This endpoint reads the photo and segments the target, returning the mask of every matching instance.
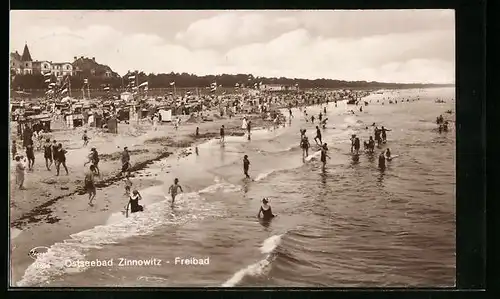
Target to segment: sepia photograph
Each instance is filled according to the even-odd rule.
[[[92,287],[225,287],[319,287],[323,288],[456,287],[456,165],[455,14],[453,10],[408,9],[396,10],[10,10],[9,168],[10,288],[59,287],[84,288]]]

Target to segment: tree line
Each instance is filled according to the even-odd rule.
[[[215,83],[224,87],[233,87],[237,86],[253,87],[257,84],[273,84],[289,86],[293,86],[297,85],[301,89],[319,88],[326,89],[334,89],[338,88],[347,89],[369,89],[388,88],[386,89],[437,87],[454,86],[451,84],[423,84],[417,83],[411,84],[358,81],[350,81],[326,79],[318,79],[312,80],[281,77],[255,77],[249,74],[241,74],[231,75],[229,74],[200,76],[186,73],[148,74],[137,72],[129,72],[122,77],[113,77],[91,76],[84,78],[81,76],[73,76],[69,77],[71,89],[81,89],[82,87],[94,89],[100,89],[108,86],[113,89],[127,88],[127,86],[138,85],[148,81],[148,88],[168,88],[172,87],[171,83],[174,82],[176,87],[185,88],[203,88]],[[40,74],[36,74],[16,75],[12,74],[11,79],[11,89],[16,90],[47,89],[48,83],[46,82],[47,78]],[[50,82],[57,82],[56,78],[52,77]],[[88,86],[84,84],[84,79],[88,79]]]

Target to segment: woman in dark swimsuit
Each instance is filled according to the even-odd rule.
[[[129,198],[129,202],[127,206],[127,212],[130,205],[130,209],[131,213],[140,212],[144,211],[143,210],[143,206],[138,203],[142,198],[142,197],[140,194],[137,190],[134,190],[130,196]]]
[[[268,205],[268,200],[269,199],[265,198],[262,200],[263,204],[261,206],[257,216],[258,218],[262,218],[264,220],[270,220],[276,216],[272,212],[271,207],[272,206]],[[262,213],[262,217],[260,216]]]

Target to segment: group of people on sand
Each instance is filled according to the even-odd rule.
[[[17,152],[17,144],[16,140],[12,140],[11,153],[16,163],[15,165],[16,179],[16,185],[20,190],[24,190],[25,171],[34,172],[35,155],[33,143],[33,139],[29,138],[25,141],[25,156],[23,156]],[[43,145],[43,149],[46,169],[50,172],[52,164],[55,164],[56,172],[56,176],[59,176],[61,164],[63,166],[67,175],[70,174],[66,165],[66,157],[67,151],[63,148],[62,144],[54,140],[51,141],[48,137]]]

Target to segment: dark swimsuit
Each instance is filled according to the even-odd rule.
[[[143,210],[143,206],[138,204],[139,198],[139,196],[138,195],[135,199],[131,196],[129,200],[130,204],[130,207],[131,213],[140,212],[144,211]]]
[[[262,212],[263,217],[261,218],[264,220],[269,220],[276,216],[275,215],[274,216],[271,210],[271,207],[269,206],[268,210],[264,209],[261,205],[260,212]]]

